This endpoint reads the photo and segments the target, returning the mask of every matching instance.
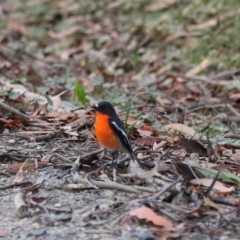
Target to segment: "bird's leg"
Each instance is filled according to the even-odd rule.
[[[118,151],[114,151],[113,153],[112,151],[112,163],[113,177],[113,181],[116,182],[116,171],[117,165]]]
[[[113,153],[112,151],[112,168],[116,168],[117,166],[117,165],[118,151],[114,151]]]
[[[107,170],[109,166],[111,169],[111,166],[113,170],[114,168],[115,170],[116,166],[115,160],[117,160],[118,154],[118,152],[116,151],[112,152],[111,153],[112,159],[112,163],[107,163],[104,168],[104,173],[106,169]]]

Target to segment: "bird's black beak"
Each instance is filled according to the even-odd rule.
[[[95,105],[89,106],[93,109],[96,110],[98,106],[96,105],[98,104],[93,104]]]

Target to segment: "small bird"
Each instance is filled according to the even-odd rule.
[[[131,144],[126,133],[122,122],[118,116],[113,106],[107,101],[102,101],[92,106],[91,106],[96,112],[95,127],[95,131],[96,137],[100,145],[106,149],[112,152],[116,152],[120,151],[128,153],[133,161],[136,160],[141,168],[144,168],[142,164],[138,158],[137,158],[132,149]]]

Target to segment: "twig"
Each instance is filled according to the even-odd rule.
[[[173,71],[166,73],[171,76],[185,78],[183,79],[190,80],[201,81],[208,84],[217,84],[217,81],[213,81],[212,79],[206,77],[200,76],[190,76],[183,74],[175,72],[171,72]]]
[[[222,79],[226,78],[231,77],[234,75],[236,75],[240,73],[240,69],[235,69],[237,70],[224,71],[217,74],[211,77],[211,78],[215,80]]]
[[[45,208],[51,211],[60,212],[65,212],[70,213],[73,211],[71,209],[59,208],[47,206],[45,206]]]
[[[186,159],[185,159],[190,170],[193,175],[197,180],[198,178],[196,174],[193,170],[191,165],[190,165],[188,160]]]
[[[30,118],[30,116],[21,112],[14,108],[3,103],[0,103],[0,108],[7,111],[20,117],[24,119],[29,120]]]
[[[149,201],[153,201],[157,199],[166,192],[168,191],[173,187],[184,178],[181,177],[181,175],[178,179],[169,185],[165,186],[161,191],[152,196],[148,198]]]
[[[57,153],[54,153],[51,157],[50,159],[55,156],[58,157],[65,162],[73,163],[72,162],[72,161],[65,157]]]
[[[217,180],[220,173],[220,172],[219,170],[212,182],[210,186],[204,194],[205,198],[206,196],[207,198],[213,188]]]
[[[101,148],[100,149],[90,152],[80,157],[79,161],[81,162],[88,161],[84,158],[88,158],[88,157],[96,155],[100,153],[105,149]]]
[[[188,113],[189,113],[197,111],[204,109],[209,109],[220,108],[224,108],[227,106],[224,104],[203,104],[202,106],[198,106],[193,108],[191,108],[187,111],[185,112]]]
[[[2,187],[0,187],[0,190],[5,190],[11,188],[20,186],[25,185],[32,184],[32,182],[30,181],[25,181],[21,182],[12,184]]]
[[[88,180],[91,184],[91,186],[93,185],[99,188],[104,189],[114,189],[123,191],[131,193],[140,193],[140,190],[135,189],[135,186],[128,186],[117,183],[109,180],[107,181],[97,181],[92,179],[88,179]],[[80,177],[79,176],[78,181],[88,184],[88,181],[87,183],[86,179]],[[147,191],[147,188],[146,189]]]
[[[90,180],[89,181],[88,176],[87,174],[84,178],[84,179],[86,182],[87,183],[92,187],[95,189],[99,189],[99,187],[95,186],[97,185],[92,184]]]
[[[114,182],[109,180],[107,182],[105,181],[97,181],[90,179],[89,180],[89,181],[98,187],[101,188],[114,189],[123,191],[133,193],[139,193],[140,191],[135,189],[134,187],[130,186],[128,186],[117,183]]]
[[[226,138],[233,138],[240,139],[240,134],[232,133],[228,133],[223,136]]]
[[[149,187],[135,186],[134,187],[135,189],[141,191],[152,193],[155,193],[160,190],[158,189],[154,189]]]
[[[49,219],[52,219],[51,215],[49,213],[48,209],[44,206],[32,200],[29,202],[33,205],[43,209],[46,213]]]
[[[236,109],[234,108],[229,104],[216,104],[212,105],[206,104],[205,105],[199,106],[188,110],[186,113],[194,112],[202,109],[211,108],[211,109],[218,108],[226,108],[233,113],[236,117],[240,118],[240,115]]]
[[[3,103],[0,103],[0,109],[2,109],[11,113],[21,118],[28,120],[30,120],[31,117],[28,115],[24,113],[23,113],[16,109],[10,106]],[[39,123],[45,123],[47,122],[37,119],[35,119],[34,122]],[[46,127],[50,129],[55,129],[51,126],[48,125],[50,124],[46,125]]]
[[[239,118],[240,118],[240,115],[237,110],[233,108],[230,104],[226,104],[226,106],[233,114]]]
[[[10,177],[11,175],[5,172],[1,171],[0,170],[0,175],[6,176]]]

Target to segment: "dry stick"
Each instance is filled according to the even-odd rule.
[[[114,189],[123,191],[131,193],[140,193],[140,191],[135,189],[134,187],[123,185],[115,182],[109,181],[105,182],[107,181],[97,181],[90,179],[88,180],[94,185],[100,188]]]
[[[110,189],[114,189],[123,191],[131,193],[140,193],[140,191],[149,192],[153,193],[157,191],[158,190],[148,188],[148,187],[130,186],[123,185],[109,180],[107,181],[96,181],[92,179],[88,179],[88,180],[91,184],[91,186],[94,185],[96,187]],[[88,183],[86,180],[86,179],[81,178],[77,179],[81,181],[81,182]]]
[[[88,161],[83,159],[86,158],[87,158],[94,155],[101,153],[101,152],[105,149],[101,148],[100,149],[90,152],[80,157],[78,163],[79,161],[81,162]]]
[[[16,183],[5,186],[4,187],[0,187],[0,190],[4,190],[14,187],[22,186],[23,185],[32,184],[32,182],[30,181],[24,181],[22,182]]]
[[[240,139],[240,134],[232,133],[228,133],[223,136],[226,138],[233,138]]]
[[[170,71],[170,72],[167,73],[167,75],[176,77],[180,77],[185,79],[188,80],[192,80],[201,81],[208,84],[217,84],[218,82],[219,81],[214,81],[210,78],[205,77],[201,76],[190,76],[183,74],[175,72]]]
[[[43,209],[46,213],[49,219],[52,219],[51,215],[49,213],[48,209],[44,206],[43,205],[36,202],[32,200],[29,202],[33,205]]]
[[[224,108],[227,106],[224,104],[203,104],[205,105],[194,107],[195,108],[191,108],[187,111],[185,112],[188,113],[189,113],[204,109],[208,109],[209,107],[209,109],[218,108]]]
[[[160,197],[162,195],[173,187],[180,181],[183,179],[181,175],[178,179],[169,185],[165,187],[159,192],[152,196],[148,198],[149,201],[153,201]]]
[[[5,110],[22,118],[28,120],[30,119],[30,116],[21,112],[14,108],[3,103],[0,103],[0,108]]]
[[[237,215],[239,218],[240,214],[240,198],[239,196],[239,201],[238,206]]]
[[[73,211],[70,209],[62,208],[58,208],[49,206],[45,206],[45,208],[51,211],[59,212],[63,212],[70,213]]]
[[[50,157],[52,158],[54,156],[58,157],[65,162],[73,163],[72,162],[72,161],[65,157],[57,153],[55,153]]]
[[[212,79],[216,80],[220,79],[224,79],[224,78],[226,79],[227,77],[235,75],[240,73],[240,69],[235,69],[237,70],[224,71],[217,74],[211,77]]]
[[[230,104],[226,104],[226,106],[233,114],[239,118],[240,118],[240,115],[237,110],[233,108]]]
[[[221,108],[219,107],[225,108],[225,107],[233,113],[236,117],[240,118],[240,115],[236,109],[234,108],[229,104],[215,104],[213,105],[205,105],[193,108],[194,109],[190,109],[186,112],[188,113],[197,111],[202,109],[211,108]]]
[[[84,178],[84,179],[88,185],[89,185],[95,189],[99,189],[100,188],[92,184],[90,180],[88,178],[88,173]]]
[[[186,159],[185,159],[190,170],[193,175],[197,180],[198,178],[196,174],[192,168],[192,166],[190,165],[188,160]]]
[[[219,170],[215,177],[210,186],[204,194],[205,197],[209,197],[207,196],[211,193],[210,192],[213,188],[217,180],[220,173],[220,172]]]
[[[16,109],[3,103],[0,103],[0,109],[2,109],[11,113],[18,116],[19,117],[24,118],[22,119],[30,120],[30,116],[24,113],[23,113]],[[33,120],[38,123],[45,123],[47,122],[37,119]],[[56,129],[50,126],[45,126],[51,129],[55,129],[54,130]]]

